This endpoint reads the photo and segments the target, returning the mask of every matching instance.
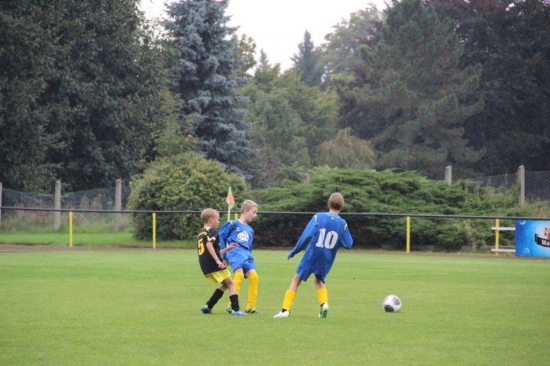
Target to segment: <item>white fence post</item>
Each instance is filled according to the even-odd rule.
[[[447,166],[445,169],[445,183],[449,185],[453,184],[452,183],[452,166]]]
[[[116,180],[115,202],[115,208],[114,206],[115,211],[121,211],[121,206],[122,196],[121,192],[122,182],[121,178]],[[121,222],[122,214],[120,213],[115,213],[115,232],[119,231],[121,226]]]
[[[518,178],[520,186],[519,201],[519,205],[520,207],[524,206],[525,202],[525,169],[523,165],[521,165],[518,169]]]
[[[55,209],[60,211],[61,207],[61,182],[62,181],[58,180],[55,185]],[[59,211],[55,211],[54,216],[54,228],[57,232],[60,228],[61,222],[61,212]]]

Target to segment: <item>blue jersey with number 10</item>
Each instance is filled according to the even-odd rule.
[[[353,247],[353,240],[349,231],[346,221],[336,214],[324,212],[315,215],[307,225],[292,251],[288,254],[288,258],[291,258],[302,250],[307,247],[303,257],[298,267],[297,272],[302,280],[306,281],[309,274],[315,274],[323,277],[323,282],[325,277],[329,272],[334,262],[338,249],[340,245],[347,249]]]

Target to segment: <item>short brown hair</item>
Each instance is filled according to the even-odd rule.
[[[338,192],[332,193],[328,200],[328,204],[329,208],[339,211],[343,209],[344,205],[344,199],[342,194]]]
[[[210,208],[205,208],[201,213],[201,218],[203,223],[207,223],[210,218],[212,218],[219,217],[219,213],[217,210]]]

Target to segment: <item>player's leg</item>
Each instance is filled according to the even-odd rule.
[[[322,318],[327,318],[329,308],[328,303],[328,291],[325,285],[324,280],[324,276],[315,275],[314,283],[316,288],[316,293],[318,300],[320,308],[319,317]]]
[[[229,278],[225,280],[222,284],[226,286],[229,290],[229,294],[230,306],[231,311],[230,314],[235,315],[246,315],[241,312],[240,309],[238,295],[236,291],[235,285],[233,280],[232,280],[230,276]]]
[[[261,313],[255,308],[258,295],[259,280],[259,276],[255,270],[251,268],[246,274],[246,276],[249,280],[249,286],[247,304],[245,311],[248,313]]]
[[[296,298],[297,294],[298,288],[302,281],[297,273],[295,274],[291,282],[288,290],[286,291],[283,302],[282,309],[279,313],[274,316],[274,318],[282,318],[290,316],[290,311]]]
[[[211,297],[201,309],[204,314],[211,314],[213,308],[222,297],[225,291],[228,287],[224,283],[227,279],[231,279],[231,273],[227,270],[217,271],[206,276],[209,281],[214,284],[220,284],[213,293]]]
[[[240,290],[241,284],[244,278],[244,273],[242,268],[237,268],[235,269],[234,270],[234,280],[233,280],[235,287],[236,294],[238,295],[240,294]],[[227,311],[230,312],[231,306],[232,306],[230,301],[227,308]]]

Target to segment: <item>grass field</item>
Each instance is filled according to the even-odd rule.
[[[280,309],[283,297],[301,255],[287,262],[286,251],[254,251],[260,277],[260,292],[257,306],[264,314],[233,318],[224,311],[227,301],[227,294],[209,316],[198,311],[215,289],[202,277],[194,250],[147,250],[0,253],[0,365],[401,365],[550,365],[548,342],[550,338],[550,260],[523,259],[507,256],[413,254],[359,251],[341,251],[327,280],[329,292],[330,311],[327,319],[317,319],[318,305],[311,280],[301,286],[290,319],[271,319]],[[380,301],[390,293],[398,294],[403,302],[401,313],[383,313]],[[245,280],[240,304],[245,304],[248,284]]]

